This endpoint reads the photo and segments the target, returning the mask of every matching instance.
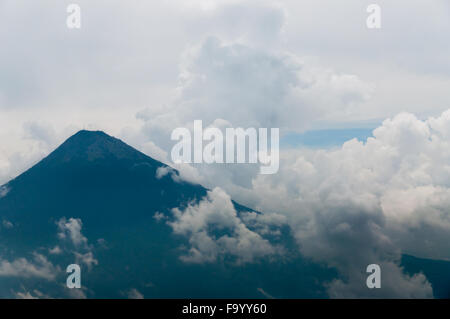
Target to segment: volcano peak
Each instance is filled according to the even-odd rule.
[[[102,131],[97,131],[81,130],[70,137],[45,159],[48,160],[56,160],[66,162],[76,159],[76,160],[95,161],[101,159],[118,159],[141,160],[146,160],[150,159],[149,157],[130,146],[119,139],[111,136]]]

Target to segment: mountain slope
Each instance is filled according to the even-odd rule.
[[[65,267],[74,262],[82,264],[83,274],[83,295],[96,298],[111,297],[119,298],[126,297],[129,289],[136,289],[146,297],[243,297],[264,298],[264,290],[277,297],[324,297],[326,293],[316,278],[331,279],[334,272],[300,259],[296,253],[276,260],[265,258],[249,263],[238,264],[235,260],[225,257],[216,262],[198,263],[188,263],[180,259],[191,244],[188,238],[175,234],[167,222],[173,218],[171,208],[183,209],[190,204],[196,203],[207,195],[208,190],[201,186],[184,182],[177,178],[177,172],[103,132],[80,131],[66,141],[52,153],[30,169],[4,186],[8,193],[0,199],[0,220],[13,227],[3,227],[0,232],[0,296],[11,297],[12,292],[35,289],[52,297],[71,297],[75,293],[65,288]],[[2,276],[1,262],[19,265],[21,258],[25,258],[28,266],[41,270],[47,267],[54,276],[51,280],[35,274],[10,276]],[[212,233],[213,238],[225,235],[227,240],[235,235],[219,228]],[[252,209],[233,203],[238,214]],[[285,239],[289,230],[286,226],[281,231]],[[163,168],[170,173],[164,175],[156,173]],[[288,247],[293,245],[292,241],[283,245]]]
[[[164,165],[137,151],[124,143],[101,132],[80,131],[70,138],[52,153],[32,168],[7,184],[8,194],[0,201],[0,211],[4,219],[10,220],[19,219],[21,227],[16,230],[17,242],[31,240],[38,244],[44,244],[51,239],[55,221],[63,217],[74,217],[79,218],[90,227],[86,229],[88,238],[93,235],[102,236],[105,232],[124,227],[131,223],[136,224],[153,216],[156,211],[180,206],[184,202],[205,196],[206,190],[200,186],[183,183],[174,183],[169,176],[159,179],[155,178],[156,170]],[[96,234],[89,234],[90,229],[96,230]]]

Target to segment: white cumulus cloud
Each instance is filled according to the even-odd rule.
[[[191,246],[188,254],[180,258],[186,262],[200,263],[207,262],[214,262],[226,256],[231,256],[235,258],[237,263],[251,262],[258,258],[274,255],[282,252],[280,247],[273,246],[269,241],[265,239],[259,234],[249,229],[238,216],[230,197],[221,188],[216,188],[211,191],[197,204],[191,204],[184,209],[175,208],[172,210],[175,220],[167,223],[172,227],[175,234],[182,235],[187,237]],[[219,234],[222,230],[226,230],[226,234]]]
[[[10,277],[33,278],[40,278],[48,280],[53,280],[60,271],[59,267],[55,267],[43,254],[34,253],[32,262],[24,258],[19,258],[12,261],[4,260],[0,260],[0,277]]]

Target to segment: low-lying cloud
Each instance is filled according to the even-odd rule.
[[[4,260],[0,259],[0,277],[9,277],[32,278],[39,278],[49,280],[53,280],[60,271],[59,267],[55,267],[44,255],[37,253],[33,253],[33,257],[31,261],[25,258],[17,258],[12,261]]]
[[[221,188],[216,188],[208,192],[207,196],[196,204],[191,204],[184,209],[176,208],[172,209],[174,220],[168,222],[174,233],[180,235],[187,237],[190,245],[187,255],[183,255],[181,259],[186,262],[198,263],[213,262],[231,256],[237,264],[245,263],[254,261],[259,258],[270,256],[282,253],[282,248],[273,245],[266,239],[256,232],[249,229],[238,216],[230,197]],[[225,235],[220,233],[226,229]]]

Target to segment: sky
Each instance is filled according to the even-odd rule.
[[[367,29],[367,6],[375,1],[356,0],[282,1],[136,1],[131,5],[125,1],[50,1],[0,0],[0,183],[5,183],[31,166],[80,129],[104,130],[157,159],[170,164],[171,132],[175,127],[191,127],[194,120],[202,119],[206,125],[222,127],[280,127],[282,149],[279,174],[262,177],[254,167],[207,165],[177,167],[184,178],[212,188],[221,187],[213,195],[232,198],[264,212],[287,215],[305,255],[335,267],[348,279],[334,282],[329,287],[330,296],[364,295],[356,283],[362,275],[352,267],[375,260],[391,270],[392,282],[389,296],[430,296],[430,287],[425,278],[408,277],[398,265],[399,256],[405,252],[426,258],[449,259],[450,201],[449,165],[450,110],[450,3],[445,0],[422,1],[418,0],[376,1],[381,7],[381,29]],[[66,27],[67,7],[72,2],[79,4],[81,11],[81,29],[70,29]]]
[[[1,0],[0,5],[0,38],[2,43],[0,85],[0,180],[4,181],[16,175],[43,155],[39,150],[46,148],[44,154],[80,128],[100,129],[117,136],[127,137],[129,142],[140,148],[136,131],[145,124],[141,114],[152,115],[177,108],[196,116],[189,106],[201,99],[203,104],[194,106],[202,115],[207,108],[210,122],[221,117],[235,125],[273,124],[286,131],[358,128],[374,128],[385,119],[404,111],[413,113],[420,118],[439,115],[449,107],[449,47],[445,30],[449,30],[449,4],[445,1],[433,1],[433,6],[421,1],[379,1],[382,11],[382,29],[367,29],[366,24],[368,1],[260,1],[178,1],[156,2],[140,1],[131,6],[122,1],[80,1],[82,29],[68,29],[66,25],[68,1],[53,2],[44,0],[36,2]],[[250,68],[272,61],[273,65],[254,73],[249,71],[241,84],[233,81],[244,73],[233,73],[233,64],[241,63]],[[207,56],[195,56],[195,50],[199,54],[216,56],[218,62],[229,61],[228,70],[212,69],[212,65],[198,63]],[[200,82],[186,83],[202,74],[204,68],[211,68],[210,88]],[[229,108],[249,110],[245,114],[237,113],[238,119],[225,117],[224,110]],[[265,120],[259,116],[280,117],[278,123]],[[236,46],[242,46],[241,56],[232,55]],[[210,96],[201,96],[210,89]],[[292,112],[298,112],[295,117],[289,116]],[[265,91],[263,84],[271,88]],[[254,61],[252,66],[246,59]]]

